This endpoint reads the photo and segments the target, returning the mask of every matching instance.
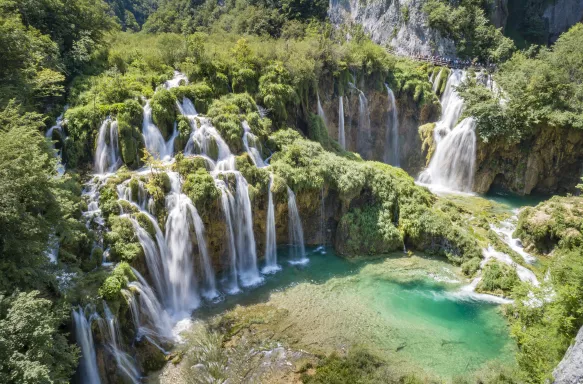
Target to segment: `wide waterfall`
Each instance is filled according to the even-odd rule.
[[[268,206],[266,222],[266,231],[265,254],[265,266],[262,271],[264,273],[272,273],[282,269],[277,263],[277,252],[275,220],[275,213],[272,190],[273,179],[273,175],[270,175],[270,181],[268,187]]]
[[[112,121],[111,119],[107,118],[102,124],[99,131],[95,156],[94,161],[94,169],[99,174],[114,172],[122,163],[119,153],[118,138],[118,126],[117,121]]]
[[[398,167],[400,166],[399,139],[399,128],[398,113],[394,93],[386,83],[385,85],[387,91],[389,103],[388,112],[389,110],[389,117],[385,134],[385,139],[384,162]]]
[[[300,215],[297,207],[295,195],[289,187],[287,188],[288,200],[288,226],[290,246],[291,248],[290,252],[291,258],[290,263],[295,264],[306,264],[309,260],[306,256],[303,232]]]
[[[465,192],[471,192],[473,185],[475,169],[476,151],[475,119],[471,117],[465,119],[438,143],[434,154],[430,162],[429,167],[420,174],[419,179],[420,183],[430,184],[439,188],[448,189]]]
[[[78,372],[80,381],[85,384],[101,384],[97,366],[95,349],[91,327],[91,323],[94,317],[94,312],[92,311],[87,317],[84,311],[80,306],[77,311],[73,310],[72,315],[75,327],[75,331],[76,341],[81,350],[81,354]]]
[[[343,96],[339,96],[339,115],[338,122],[339,120],[338,127],[338,142],[340,145],[342,149],[346,149],[345,125],[344,116],[344,107]]]

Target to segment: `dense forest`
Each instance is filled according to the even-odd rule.
[[[423,26],[455,43],[455,59],[439,62],[398,54],[373,40],[365,24],[332,22],[328,15],[332,2],[346,6],[350,1],[293,0],[0,0],[0,381],[4,383],[140,383],[166,366],[182,366],[183,382],[426,383],[546,383],[583,326],[583,208],[581,174],[583,155],[583,25],[579,22],[552,42],[541,16],[547,2],[531,0],[510,4],[504,29],[492,23],[495,2],[484,0],[422,1]],[[226,275],[231,266],[224,259],[242,248],[268,262],[269,248],[298,241],[294,223],[302,227],[301,246],[324,244],[345,259],[375,259],[393,252],[405,259],[420,251],[458,268],[459,278],[471,281],[479,277],[475,292],[507,300],[500,309],[513,344],[510,365],[499,368],[484,365],[463,377],[397,369],[370,350],[347,345],[348,351],[315,350],[290,377],[261,379],[244,366],[271,336],[291,351],[300,336],[279,338],[262,328],[277,321],[284,311],[240,313],[242,305],[189,335],[185,347],[138,332],[153,320],[134,314],[135,297],[145,298],[146,279],[159,299],[164,286],[151,264],[148,243],[161,255],[163,238],[171,256],[179,239],[192,239],[178,252],[203,261],[178,260],[178,270],[192,268],[193,291],[207,307],[220,299],[204,297],[216,283],[209,270]],[[471,119],[474,150],[469,193],[503,188],[505,193],[547,192],[544,201],[519,211],[512,239],[539,260],[531,266],[497,235],[496,228],[516,213],[502,212],[474,194],[443,198],[412,179],[438,156],[453,129],[440,133],[439,116],[447,112],[446,98],[455,90],[461,104],[453,124]],[[99,372],[86,376],[88,351],[79,339],[78,314],[95,307],[95,316],[120,325],[113,344],[87,315],[89,335],[94,334]],[[401,116],[401,157],[389,162],[387,124],[392,108]],[[414,23],[412,4],[399,6],[401,23]],[[511,256],[510,264],[484,253],[491,246]],[[180,209],[187,213],[187,229],[174,233]],[[164,310],[193,310],[161,298]],[[154,147],[146,130],[154,127],[163,144]],[[520,278],[523,268],[536,277],[534,287]],[[235,288],[243,289],[245,274],[234,271]],[[541,150],[538,169],[524,156]],[[448,79],[463,69],[463,77],[454,90]],[[239,220],[249,228],[243,236],[231,228]],[[140,375],[134,375],[124,361],[130,354]],[[196,141],[195,133],[205,129],[213,139]],[[277,241],[265,235],[271,219]],[[186,199],[191,205],[182,208],[171,199]],[[519,172],[537,174],[517,181]],[[293,353],[307,353],[300,342]],[[362,8],[375,1],[358,1]]]

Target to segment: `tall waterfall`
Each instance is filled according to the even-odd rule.
[[[343,96],[339,96],[339,115],[338,122],[339,120],[338,127],[338,142],[340,145],[342,149],[346,149],[345,127],[344,114],[344,109]]]
[[[91,322],[95,313],[90,313],[87,318],[85,312],[80,306],[78,309],[72,311],[72,316],[75,326],[75,331],[76,341],[81,350],[81,355],[79,363],[79,375],[82,383],[91,384],[100,384],[101,382],[98,371],[95,348],[91,328]]]
[[[244,129],[243,142],[246,151],[250,156],[255,166],[261,168],[267,166],[262,157],[261,152],[261,145],[259,141],[255,135],[251,131],[251,129],[247,121],[243,121],[242,125]]]
[[[452,70],[452,71],[447,81],[445,90],[441,98],[442,111],[440,119],[435,125],[434,136],[436,142],[439,142],[443,136],[448,134],[454,127],[458,121],[463,109],[463,100],[456,91],[456,89],[466,77],[465,71],[459,70]]]
[[[152,109],[148,100],[143,108],[143,116],[142,131],[145,143],[146,149],[155,157],[163,160],[167,160],[171,158],[173,153],[173,137],[166,143],[160,131],[153,122],[152,117]]]
[[[290,263],[295,264],[306,264],[309,260],[306,256],[303,232],[300,215],[297,207],[295,195],[291,189],[287,186],[288,202],[288,227],[291,253],[291,258]]]
[[[321,104],[320,97],[319,99],[319,95],[317,92],[317,111],[318,115],[322,120],[324,124],[324,126],[327,130],[327,120],[325,114],[325,113]]]
[[[113,121],[108,117],[102,124],[99,131],[94,163],[94,169],[99,174],[114,172],[121,164],[121,160],[119,154],[117,121]]]
[[[248,191],[248,183],[240,173],[236,173],[236,180],[237,184],[236,191],[237,213],[239,229],[237,233],[238,262],[240,279],[243,286],[248,286],[255,285],[262,281],[258,269],[257,264],[256,245],[253,231],[253,227],[251,203]]]
[[[270,180],[268,188],[268,206],[266,222],[266,230],[265,253],[265,266],[262,271],[264,273],[272,273],[282,269],[277,264],[277,249],[276,238],[275,217],[275,213],[272,190],[273,179],[273,175],[270,175]]]
[[[59,139],[63,144],[66,137],[65,133],[62,127],[64,122],[64,112],[56,119],[56,124],[47,130],[45,137],[51,140],[55,131],[59,133]],[[60,149],[56,154],[58,161],[57,170],[58,174],[62,176],[65,172],[65,167],[62,161],[62,152]],[[54,142],[51,147],[56,150]],[[65,111],[67,108],[65,106]]]
[[[322,187],[320,197],[320,234],[321,238],[320,252],[324,254],[325,253],[326,243],[327,228],[326,224],[325,205],[325,198],[324,187]]]
[[[443,67],[438,73],[438,75],[434,78],[436,79],[431,79],[433,85],[432,88],[433,92],[436,93],[438,92],[438,87],[440,83],[443,71]]]
[[[113,355],[116,361],[117,367],[132,383],[137,384],[140,382],[140,373],[136,366],[133,358],[123,350],[119,343],[120,337],[120,332],[116,317],[112,313],[104,300],[103,304],[105,315],[105,319],[99,318],[97,320],[102,336],[106,341],[106,348],[111,355]]]
[[[368,101],[366,97],[363,92],[356,88],[359,94],[359,123],[357,139],[357,152],[365,159],[370,159],[372,155],[372,143],[370,127],[370,114],[368,106]]]
[[[430,162],[429,167],[420,174],[419,181],[423,183],[432,185],[447,189],[451,189],[464,192],[472,192],[475,168],[476,151],[475,120],[471,117],[465,119],[440,141]]]
[[[384,159],[385,163],[400,167],[399,138],[399,128],[398,113],[394,93],[386,83],[385,85],[387,91],[389,103],[389,117],[385,134],[385,144]]]
[[[235,232],[234,232],[232,216],[234,215],[232,209],[235,205],[234,198],[224,181],[220,180],[216,180],[216,183],[221,192],[221,203],[226,225],[228,249],[228,263],[226,267],[226,286],[228,293],[233,294],[239,292],[237,265],[237,249],[235,243]]]
[[[463,120],[458,125],[453,127],[459,119],[463,110],[463,101],[455,89],[464,79],[466,75],[463,70],[453,70],[448,78],[445,90],[441,98],[442,114],[434,129],[434,139],[436,143],[435,152],[427,169],[420,174],[418,180],[422,183],[431,185],[440,189],[472,192],[475,169],[476,151],[475,119],[470,117]]]

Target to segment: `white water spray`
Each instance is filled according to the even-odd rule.
[[[98,371],[95,348],[91,328],[91,323],[95,315],[93,310],[87,317],[84,311],[80,306],[78,309],[72,311],[72,316],[75,326],[76,341],[81,350],[81,355],[79,363],[79,373],[81,382],[88,384],[100,384],[101,382]]]
[[[111,119],[107,118],[102,124],[99,131],[94,161],[94,170],[99,174],[111,173],[121,166],[121,160],[119,155],[118,138],[118,126],[117,121],[112,121]]]
[[[273,175],[270,175],[270,181],[268,187],[268,206],[266,222],[266,231],[265,254],[265,266],[262,271],[264,273],[272,273],[282,269],[277,263],[277,249],[276,238],[275,217],[275,213],[272,190],[273,179]]]
[[[303,232],[300,215],[297,207],[295,195],[291,189],[287,186],[288,200],[288,226],[290,246],[290,254],[291,256],[290,263],[295,264],[306,264],[309,260],[306,256]]]
[[[338,141],[342,149],[346,149],[345,125],[344,116],[344,107],[343,96],[339,96],[339,117],[338,122],[339,120],[338,127]]]
[[[399,167],[400,165],[399,132],[399,128],[398,113],[394,93],[386,83],[385,86],[387,90],[389,104],[388,108],[389,114],[389,118],[387,122],[387,128],[385,134],[385,139],[384,162],[391,165]]]

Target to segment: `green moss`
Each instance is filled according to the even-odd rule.
[[[242,125],[242,121],[248,114],[257,112],[257,107],[254,101],[250,95],[246,94],[229,94],[224,96],[217,100],[214,100],[208,112],[213,124],[234,153],[239,153],[242,149],[242,143],[241,139],[244,132]]]
[[[236,157],[236,169],[241,172],[249,184],[253,186],[259,190],[265,190],[269,182],[269,172],[265,169],[256,167],[253,163],[248,153],[245,153]]]
[[[174,170],[177,171],[184,179],[187,175],[195,173],[198,169],[203,169],[207,170],[207,162],[204,158],[197,156],[189,157],[185,157],[180,153],[175,156]]]
[[[185,97],[189,98],[193,103],[197,112],[202,114],[206,114],[211,103],[213,99],[213,91],[209,85],[205,82],[199,82],[199,83],[182,86],[172,89],[171,91],[176,97],[180,102],[184,96]]]
[[[154,203],[154,208],[158,222],[162,225],[165,221],[167,213],[165,209],[165,202],[166,194],[170,192],[171,188],[171,184],[170,179],[167,173],[159,171],[151,172],[145,187],[149,195],[152,199]]]
[[[386,254],[395,250],[403,248],[403,240],[399,232],[392,222],[392,216],[390,212],[384,211],[380,206],[376,205],[351,210],[342,217],[339,223],[337,231],[335,248],[338,253],[344,256],[357,256]]]
[[[189,197],[200,212],[201,216],[205,216],[205,212],[209,212],[212,206],[216,204],[221,195],[215,184],[213,177],[204,169],[199,169],[193,174],[189,174],[184,181],[183,190],[185,194]]]
[[[130,168],[136,168],[140,166],[140,160],[143,156],[143,151],[145,147],[143,136],[140,130],[141,126],[141,122],[136,125],[132,125],[132,120],[136,120],[136,118],[131,116],[127,111],[117,116],[118,128],[119,144],[122,160]]]
[[[192,132],[192,128],[189,121],[186,117],[182,116],[178,116],[177,126],[178,135],[175,139],[174,144],[174,152],[178,154],[183,152],[190,137]]]
[[[105,280],[99,289],[99,295],[106,300],[110,300],[114,301],[120,298],[121,290],[126,287],[128,282],[131,280],[135,280],[136,278],[131,269],[129,264],[125,262],[122,262],[117,265],[109,276]]]
[[[435,123],[429,123],[419,127],[418,132],[422,142],[422,149],[421,147],[422,152],[426,154],[426,159],[425,164],[428,165],[432,157],[436,147],[436,144],[434,140],[434,135]]]
[[[518,276],[515,269],[496,260],[490,260],[484,267],[482,271],[482,277],[476,289],[477,291],[490,293],[507,296],[511,293],[514,287],[520,283]]]
[[[144,228],[153,239],[156,235],[156,231],[154,225],[150,219],[145,213],[141,212],[140,212],[136,214],[136,219],[142,228]]]
[[[151,100],[152,116],[154,122],[157,126],[165,139],[169,138],[173,131],[174,123],[177,117],[176,104],[176,97],[169,91],[165,89],[159,89],[154,95]]]
[[[107,232],[104,237],[104,241],[110,250],[110,261],[125,261],[130,263],[143,257],[143,250],[138,240],[131,219],[117,216],[110,216],[109,221],[111,231]]]

